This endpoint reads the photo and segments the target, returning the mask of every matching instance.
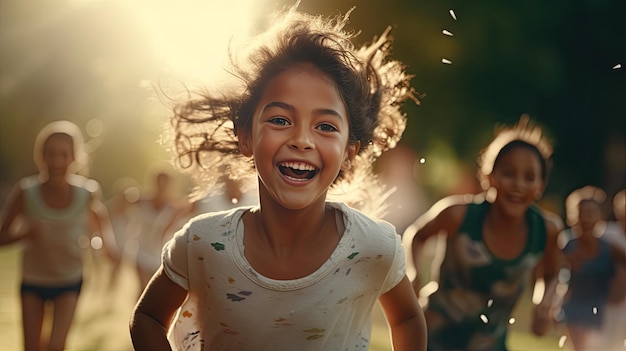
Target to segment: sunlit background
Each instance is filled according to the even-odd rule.
[[[564,199],[571,190],[591,183],[606,190],[609,196],[626,186],[626,67],[626,0],[491,1],[485,0],[385,0],[303,0],[299,9],[315,14],[332,15],[346,12],[355,4],[350,26],[361,31],[356,41],[364,44],[392,24],[395,40],[394,53],[414,76],[413,85],[422,96],[420,106],[408,104],[405,109],[409,120],[403,143],[416,160],[408,178],[419,189],[418,212],[444,195],[476,190],[475,161],[478,151],[488,143],[498,123],[512,124],[524,113],[543,126],[555,145],[554,169],[543,203],[562,215]],[[131,177],[143,184],[145,172],[157,162],[166,162],[170,156],[157,141],[169,113],[166,96],[174,97],[224,74],[223,64],[229,41],[255,29],[273,10],[294,3],[290,1],[250,0],[209,0],[27,1],[9,0],[0,2],[0,200],[4,200],[11,186],[20,178],[36,172],[32,157],[33,139],[40,128],[52,120],[67,119],[76,122],[85,132],[91,156],[89,175],[101,182],[105,197],[112,196],[113,185],[120,177]]]
[[[562,209],[561,201],[568,192],[587,183],[605,188],[609,195],[624,186],[626,153],[624,143],[626,113],[623,104],[626,88],[624,69],[626,46],[626,22],[619,18],[626,8],[625,1],[528,1],[521,3],[482,1],[303,1],[299,9],[328,16],[346,11],[356,4],[350,25],[361,32],[356,41],[366,42],[390,25],[394,26],[395,54],[415,77],[412,85],[423,95],[421,106],[406,105],[409,121],[404,141],[424,161],[416,169],[416,180],[431,199],[457,191],[461,182],[473,177],[476,153],[489,141],[496,123],[513,123],[525,112],[544,127],[555,143],[555,167],[546,198]],[[92,158],[90,174],[100,181],[106,193],[118,177],[131,176],[141,181],[146,167],[153,162],[170,158],[156,142],[169,111],[163,95],[174,96],[225,74],[223,62],[229,41],[251,30],[272,11],[292,2],[262,0],[196,1],[14,1],[0,3],[0,180],[4,190],[22,176],[33,172],[32,141],[39,128],[53,119],[67,119],[77,122],[88,136]]]

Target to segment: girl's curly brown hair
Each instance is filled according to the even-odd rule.
[[[267,31],[253,38],[243,51],[229,50],[231,81],[219,90],[207,90],[175,106],[170,122],[174,133],[168,137],[174,151],[176,165],[195,179],[197,185],[192,197],[199,198],[221,183],[220,176],[224,173],[235,179],[243,179],[255,174],[252,160],[240,154],[237,139],[237,130],[250,130],[254,110],[265,88],[274,77],[297,65],[308,63],[315,65],[333,80],[349,114],[350,142],[360,141],[361,148],[350,169],[339,175],[328,195],[332,198],[345,201],[370,213],[380,213],[384,190],[379,185],[372,171],[372,164],[380,154],[394,147],[401,137],[406,125],[406,117],[400,110],[400,106],[407,98],[419,103],[409,83],[411,77],[405,73],[405,66],[398,61],[389,59],[392,43],[389,27],[371,43],[356,49],[352,42],[357,33],[345,30],[351,10],[342,16],[327,18],[297,12],[297,5],[276,14]]]

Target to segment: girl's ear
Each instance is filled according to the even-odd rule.
[[[252,149],[251,145],[250,134],[248,131],[244,131],[243,129],[238,129],[237,133],[238,139],[238,143],[241,154],[247,157],[251,157],[252,155]]]
[[[360,149],[360,141],[356,141],[356,142],[347,144],[346,152],[344,155],[344,160],[341,169],[343,171],[350,169],[351,165],[351,163],[354,159],[358,153]]]

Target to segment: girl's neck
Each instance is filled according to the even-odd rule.
[[[42,183],[42,184],[49,187],[54,187],[65,186],[69,184],[67,179],[67,175],[56,175],[52,176],[48,175],[44,175],[40,178]]]
[[[62,209],[70,206],[72,199],[71,185],[67,181],[66,176],[51,176],[41,182],[41,193],[43,201],[50,208]]]
[[[314,243],[320,236],[327,221],[329,210],[326,209],[325,202],[318,206],[310,206],[305,209],[299,210],[293,210],[283,207],[272,201],[265,201],[261,198],[260,204],[258,209],[254,214],[255,231],[261,240],[266,241],[272,249],[278,252],[285,249],[294,248],[303,245],[308,245]]]

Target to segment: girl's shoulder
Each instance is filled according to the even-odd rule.
[[[467,194],[463,195],[452,195],[442,198],[433,205],[429,211],[433,211],[435,216],[442,220],[458,222],[459,224],[468,216],[473,216],[484,210],[488,204],[480,194]]]
[[[78,192],[84,193],[86,195],[91,198],[101,199],[102,195],[101,188],[99,182],[95,180],[81,175],[75,174],[71,174],[67,176],[67,182],[72,186],[76,188]]]
[[[17,182],[17,188],[23,191],[34,188],[41,185],[41,181],[39,175],[30,175],[32,176],[28,176],[21,179]]]
[[[204,213],[194,216],[187,222],[186,226],[188,229],[187,231],[191,233],[204,233],[215,228],[225,231],[231,229],[233,221],[239,221],[246,212],[252,210],[255,206],[242,206],[236,208]]]
[[[530,210],[535,212],[539,218],[544,223],[547,234],[550,236],[556,237],[562,230],[563,232],[564,226],[563,221],[559,215],[550,211],[540,208],[536,206],[531,206]]]
[[[450,222],[450,225],[458,226],[475,224],[481,227],[491,203],[487,201],[483,194],[468,194],[464,195],[455,195],[444,198],[445,204],[439,216],[439,220]]]
[[[327,205],[339,211],[343,216],[347,224],[355,225],[362,228],[376,228],[377,231],[389,234],[396,234],[396,229],[392,224],[382,219],[379,219],[366,214],[342,202],[327,202]]]

